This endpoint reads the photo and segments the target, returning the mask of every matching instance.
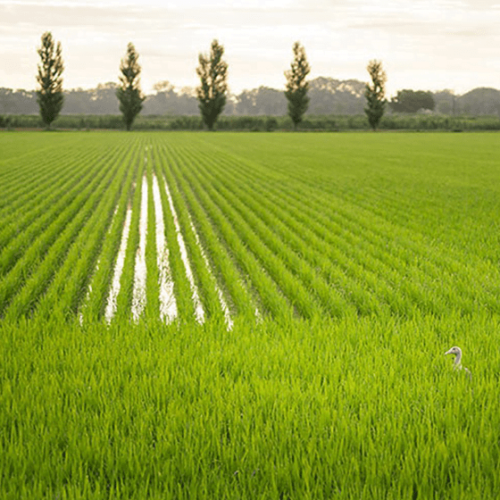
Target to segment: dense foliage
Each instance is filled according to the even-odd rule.
[[[58,117],[63,105],[64,97],[62,86],[62,75],[64,68],[62,57],[62,49],[59,41],[56,45],[50,32],[45,32],[42,36],[42,46],[38,51],[41,61],[38,67],[37,81],[40,87],[37,91],[37,102],[39,106],[40,115],[45,126],[49,128],[54,120]]]
[[[209,130],[213,130],[216,122],[226,103],[227,83],[227,76],[228,64],[222,59],[224,52],[224,47],[219,44],[217,40],[213,40],[209,55],[199,54],[199,65],[197,68],[197,74],[200,79],[200,85],[196,89],[202,120]]]
[[[387,102],[385,98],[385,86],[387,78],[386,74],[382,67],[382,62],[375,60],[373,60],[368,63],[367,69],[370,76],[371,82],[366,85],[365,95],[366,103],[365,112],[368,118],[368,121],[373,130],[376,130],[385,111],[385,106]]]
[[[291,69],[285,72],[286,80],[286,89],[284,94],[288,102],[288,113],[293,123],[295,128],[299,125],[303,118],[304,114],[307,110],[309,102],[308,91],[308,83],[306,79],[310,71],[310,67],[308,63],[304,47],[299,42],[295,42],[293,46],[294,59],[291,64]]]
[[[412,115],[385,115],[379,124],[380,130],[445,131],[473,131],[500,130],[500,118],[493,116],[473,117],[465,116]],[[271,132],[276,130],[289,131],[294,129],[293,123],[289,117],[261,116],[223,116],[218,121],[218,130],[225,130],[263,132]],[[370,130],[365,115],[337,115],[327,116],[323,115],[313,116],[308,115],[301,123],[301,130],[306,131],[327,131]],[[203,130],[203,122],[199,116],[146,116],[140,115],[135,121],[134,127],[138,130]],[[73,116],[63,115],[57,119],[56,126],[61,129],[91,130],[96,129],[113,129],[118,130],[123,127],[122,117],[118,115],[77,115]],[[43,125],[39,117],[30,115],[0,115],[0,127],[11,129],[39,128]]]
[[[310,100],[305,116],[318,115],[363,115],[365,103],[365,84],[357,80],[340,80],[332,78],[319,77],[309,80],[308,93]],[[500,90],[482,88],[474,90],[463,95],[457,95],[448,90],[433,92],[432,96],[435,103],[434,113],[439,115],[460,116],[466,114],[470,116],[500,116]],[[283,91],[263,86],[255,89],[245,90],[238,94],[229,94],[222,115],[227,116],[283,116],[287,114],[287,102]],[[116,96],[117,83],[108,82],[91,89],[73,89],[64,91],[64,106],[60,115],[78,114],[97,115],[119,114],[119,102]],[[189,87],[177,88],[170,86],[166,88],[160,88],[147,95],[143,105],[142,115],[183,115],[190,116],[199,115],[199,108],[195,90]],[[0,88],[0,114],[37,114],[36,92]]]
[[[121,75],[119,76],[120,84],[116,90],[116,95],[120,103],[119,108],[123,116],[123,120],[127,130],[130,130],[135,119],[142,109],[145,97],[142,94],[140,87],[140,76],[141,68],[138,62],[139,55],[137,53],[133,44],[129,43],[127,47],[127,53],[120,63],[120,69]]]
[[[390,108],[395,112],[411,113],[415,113],[421,110],[427,110],[432,111],[435,107],[435,103],[432,92],[420,91],[415,91],[406,89],[398,91],[396,96],[392,98],[389,103]]]

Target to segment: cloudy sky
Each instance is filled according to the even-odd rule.
[[[195,69],[199,52],[207,52],[214,37],[224,45],[229,69],[229,84],[233,93],[263,85],[284,88],[284,73],[292,60],[292,44],[297,40],[304,44],[312,70],[310,77],[325,76],[341,79],[367,80],[366,64],[371,59],[381,59],[388,74],[388,91],[390,95],[403,88],[430,90],[451,89],[460,94],[480,86],[500,88],[500,0],[163,0],[0,0],[0,87],[34,89],[41,33],[49,30],[62,45],[65,63],[64,82],[66,88],[93,88],[99,83],[117,80],[119,63],[130,40],[141,55],[143,89],[149,93],[154,83],[167,79],[177,88],[197,85]]]

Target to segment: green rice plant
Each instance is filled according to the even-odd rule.
[[[126,214],[130,202],[133,182],[137,176],[139,148],[132,148],[124,163],[127,165],[127,175],[124,181],[119,201],[116,208],[116,214],[109,232],[102,245],[102,249],[98,259],[99,265],[95,270],[89,282],[89,292],[82,305],[81,312],[83,319],[91,322],[100,320],[104,314],[107,296],[109,292],[114,266],[116,265],[116,258],[122,235],[125,222]]]
[[[111,182],[114,173],[111,169],[105,176],[98,178],[96,185],[92,184],[77,197],[82,200],[76,206],[73,220],[69,222],[63,219],[57,219],[53,227],[53,237],[55,241],[44,256],[40,257],[40,245],[33,245],[25,256],[1,282],[0,294],[3,315],[13,318],[19,317],[32,311],[34,303],[45,288],[55,270],[62,262],[71,244],[97,205],[100,197]],[[29,266],[34,267],[35,263],[39,264],[36,268],[27,272],[25,267]],[[87,191],[94,187],[92,194]]]
[[[500,461],[498,393],[500,315],[494,301],[498,283],[498,236],[490,233],[498,203],[497,136],[485,134],[435,134],[143,134],[23,134],[0,134],[0,171],[15,189],[15,177],[7,172],[17,157],[27,171],[38,174],[39,157],[63,144],[79,155],[81,143],[113,156],[103,156],[102,172],[71,210],[75,210],[42,255],[34,259],[33,273],[27,266],[0,325],[0,498],[51,498],[235,498],[395,499],[406,498],[497,498],[500,494]],[[133,205],[136,234],[131,233],[123,278],[133,284],[143,178],[148,189],[147,306],[139,322],[131,321],[130,301],[123,301],[109,325],[102,318],[129,207]],[[209,260],[192,258],[193,268],[206,269],[212,287],[220,286],[232,307],[233,326],[229,330],[219,314],[208,315],[202,325],[196,321],[190,286],[182,260],[165,179],[187,246]],[[158,266],[153,228],[157,220],[152,191],[157,179],[169,262],[180,318],[168,324],[152,305],[158,289]],[[367,300],[366,311],[332,316],[320,298],[321,283],[335,281]],[[293,283],[302,287],[318,310],[308,316],[295,312],[291,297],[302,297],[282,290]],[[453,345],[461,346],[470,377],[443,354]],[[348,307],[354,307],[353,295],[343,296]],[[321,281],[306,281],[311,269]],[[54,173],[64,157],[54,156]],[[263,314],[258,318],[252,313],[256,305]]]
[[[21,206],[26,203],[25,196],[41,188],[50,185],[50,181],[55,182],[46,174],[53,172],[58,176],[70,173],[74,174],[74,166],[82,163],[82,158],[92,158],[96,152],[96,144],[92,144],[92,147],[83,147],[73,143],[73,150],[51,148],[47,150],[37,151],[35,157],[33,153],[14,158],[0,165],[0,172],[2,200],[0,206],[0,214],[2,218],[17,207]],[[75,156],[75,152],[80,153]]]
[[[147,174],[148,196],[148,227],[146,253],[147,275],[146,290],[146,305],[145,316],[147,319],[152,318],[157,319],[160,314],[160,294],[159,283],[158,254],[156,233],[157,229],[157,224],[155,212],[153,188],[153,178],[154,168],[152,164],[152,156],[151,152],[152,144],[148,143],[145,148],[145,152],[147,160],[146,170]]]
[[[27,212],[38,207],[38,200],[45,200],[64,180],[81,178],[85,173],[87,163],[93,164],[103,160],[105,156],[109,156],[110,150],[104,139],[94,136],[84,141],[72,139],[72,148],[65,148],[66,140],[62,137],[51,146],[28,152],[0,167],[0,195],[0,229],[9,222],[9,214],[14,214],[20,206]],[[9,183],[6,178],[12,174],[16,176]],[[45,193],[44,198],[41,193]]]
[[[498,423],[493,387],[497,379],[494,367],[480,361],[481,354],[496,344],[483,333],[498,327],[499,321],[485,315],[471,319],[419,317],[409,321],[380,318],[329,320],[316,323],[294,321],[286,328],[266,319],[257,327],[248,323],[222,335],[217,322],[182,324],[110,324],[64,325],[58,317],[1,326],[2,382],[0,422],[2,426],[0,471],[2,495],[89,496],[108,499],[112,490],[121,496],[160,497],[164,495],[186,498],[194,494],[232,498],[295,496],[398,498],[411,495],[440,496],[496,496],[500,486],[497,479],[498,447],[492,442]],[[469,353],[478,380],[473,387],[446,366],[438,345],[449,342],[462,326],[468,329],[471,344],[482,344],[481,350]],[[438,339],[438,331],[446,332],[447,338]],[[493,354],[493,364],[500,362]]]
[[[37,210],[38,220],[29,227],[27,231],[21,231],[16,237],[9,241],[9,244],[1,251],[1,260],[2,264],[1,269],[4,274],[15,261],[14,256],[21,250],[25,249],[26,245],[30,242],[52,222],[55,214],[61,214],[71,203],[75,199],[85,186],[92,182],[92,174],[99,175],[99,167],[102,169],[103,164],[98,164],[95,172],[89,172],[90,175],[74,176],[71,182],[71,186],[60,186],[59,190],[71,188],[66,195],[61,196],[61,191],[56,192],[57,198],[57,202],[51,208],[50,205],[44,206],[41,209]],[[16,232],[22,230],[22,220],[19,220],[15,228]],[[6,238],[10,237],[7,233]]]
[[[413,268],[412,260],[417,249],[420,254],[420,248],[425,248],[425,246],[414,248],[406,254],[404,261],[398,263],[391,257],[383,253],[388,241],[395,249],[398,249],[398,255],[404,255],[399,253],[399,247],[392,244],[394,237],[388,238],[388,231],[401,230],[393,225],[387,225],[377,237],[377,246],[369,247],[371,254],[383,256],[386,262],[385,269],[378,269],[379,283],[382,284],[384,279],[387,275],[387,270],[391,270],[396,280],[386,281],[385,290],[384,292],[388,298],[392,295],[389,306],[395,311],[399,311],[406,315],[414,309],[414,303],[415,297],[421,302],[421,307],[426,308],[436,312],[443,311],[444,305],[448,299],[454,300],[452,291],[453,287],[442,287],[438,288],[435,286],[436,280],[442,281],[442,271],[432,276],[423,275],[417,268],[417,277],[413,277],[415,271],[412,271],[412,278],[401,276],[394,272],[400,269],[409,269],[411,264]],[[304,218],[307,222],[307,218],[314,224],[317,217],[321,217],[321,220],[328,222],[328,219],[332,217],[338,221],[334,231],[331,231],[332,234],[339,230],[343,231],[343,227],[349,223],[344,216],[339,218],[335,211],[339,208],[344,211],[345,203],[339,207],[336,205],[329,207],[328,198],[324,197],[324,201],[317,197],[318,190],[311,186],[310,190],[310,194],[301,193],[300,205],[315,203],[318,208],[316,212],[311,212]],[[357,218],[363,222],[362,228],[353,225],[351,235],[356,237],[352,244],[346,247],[346,255],[350,255],[352,251],[367,253],[362,247],[365,240],[370,238],[370,234],[372,230],[373,222],[371,219],[364,220]],[[477,276],[474,280],[474,274],[470,273],[471,280],[468,284],[464,283],[464,291],[455,297],[459,299],[460,309],[470,309],[476,307],[471,297],[477,297],[477,293],[473,290],[479,285],[471,286],[470,283],[477,282]],[[271,185],[281,197],[285,198],[296,192],[296,189],[282,190],[278,190],[278,185],[274,180],[271,184],[266,183],[267,186]],[[495,303],[493,299],[494,293],[489,293],[484,295],[482,300],[491,307],[495,307]],[[400,289],[400,283],[408,288],[408,292],[411,296],[410,300],[406,301],[401,300],[403,296]],[[249,173],[253,172],[254,168],[259,166],[254,163],[248,162],[245,157],[245,172]],[[482,289],[491,280],[487,275],[479,282]],[[233,169],[241,163],[240,161],[235,162],[233,158],[231,169]],[[451,272],[448,278],[456,281],[457,272],[454,272],[452,276]],[[449,299],[439,297],[444,293],[451,293]],[[376,265],[376,261],[371,260],[372,264],[375,268],[372,267],[373,272],[377,272]],[[261,179],[264,175],[262,167],[257,174]],[[222,155],[217,151],[218,162],[220,162]],[[422,279],[427,283],[422,287],[419,283]],[[354,211],[351,213],[356,214],[357,207],[353,207]],[[322,186],[329,186],[328,183],[323,182]],[[288,167],[287,174],[293,173]],[[256,184],[263,184],[261,181],[257,180]],[[424,257],[419,262],[426,262]],[[377,288],[376,293],[381,293]],[[412,239],[406,240],[412,242]],[[272,172],[269,168],[267,171]],[[433,294],[435,298],[431,298]],[[469,298],[463,299],[468,296]]]
[[[468,255],[466,263],[463,259],[463,253],[441,243],[437,245],[434,239],[431,245],[422,238],[417,242],[417,228],[407,232],[413,236],[408,240],[409,244],[407,262],[418,262],[418,268],[424,270],[426,275],[432,276],[432,280],[438,280],[442,283],[451,281],[456,282],[456,276],[461,275],[462,279],[458,290],[454,284],[452,291],[450,286],[442,286],[440,292],[450,294],[448,300],[455,296],[460,302],[460,309],[473,309],[479,286],[483,295],[482,299],[487,305],[497,311],[498,304],[494,299],[498,291],[498,282],[494,275],[498,275],[498,271],[489,259],[487,260],[475,253]],[[479,280],[478,272],[482,273]],[[453,294],[459,291],[457,295]]]
[[[48,145],[46,140],[36,133],[25,132],[22,134],[10,134],[10,137],[3,136],[2,141],[2,157],[0,160],[0,167],[7,163],[13,159],[17,159],[31,155],[36,157],[38,150],[50,147],[52,145]],[[30,149],[26,148],[26,143],[30,144]],[[70,142],[75,140],[73,138],[67,138]]]
[[[133,293],[135,265],[136,255],[139,243],[139,228],[141,200],[142,189],[148,189],[143,179],[145,172],[145,163],[143,155],[139,156],[139,165],[136,178],[135,177],[132,199],[132,216],[130,234],[128,241],[123,272],[120,279],[120,289],[117,298],[117,310],[116,317],[118,322],[122,322],[129,318],[131,314],[131,310]],[[137,146],[143,150],[144,146],[141,140]]]
[[[32,202],[31,206],[36,208],[39,201],[44,199],[54,186],[54,178],[47,175],[49,167],[57,176],[57,181],[62,182],[70,180],[74,175],[73,166],[75,162],[75,158],[69,150],[66,154],[66,158],[61,162],[56,161],[56,166],[52,165],[54,158],[49,158],[45,157],[38,162],[35,169],[28,171],[21,169],[19,175],[9,183],[1,176],[4,185],[1,187],[5,190],[2,194],[4,204],[0,211],[1,229],[11,221],[20,208],[26,209],[29,205],[28,200]],[[23,176],[27,182],[19,182]]]
[[[205,247],[209,255],[211,263],[213,269],[217,269],[216,274],[220,274],[219,285],[226,289],[226,294],[230,296],[234,312],[247,318],[251,318],[255,316],[257,308],[256,303],[257,299],[252,296],[247,284],[245,284],[246,279],[238,270],[237,265],[233,260],[225,246],[221,245],[220,237],[217,231],[217,228],[212,225],[208,216],[202,209],[198,201],[193,194],[188,188],[183,178],[179,176],[178,180],[180,188],[188,206],[188,210],[194,214]]]
[[[165,182],[160,182],[164,177],[164,171],[166,167],[166,161],[163,155],[159,153],[157,145],[151,150],[152,158],[152,163],[156,177],[158,181],[164,219],[164,226],[165,236],[168,248],[169,268],[171,271],[171,277],[174,284],[173,289],[175,297],[180,323],[190,323],[195,316],[195,311],[193,302],[191,299],[192,295],[184,264],[183,264],[173,216],[166,191],[166,187]]]
[[[201,290],[201,299],[208,316],[213,316],[222,321],[224,314],[217,292],[217,284],[213,275],[207,267],[193,230],[191,226],[191,218],[187,210],[185,203],[180,194],[179,186],[171,173],[175,167],[174,164],[175,160],[166,149],[163,153],[167,156],[168,166],[164,171],[165,179],[169,188],[178,218],[184,240],[185,240],[189,259],[193,266],[193,270],[195,278]]]
[[[0,192],[2,195],[0,201],[0,214],[12,210],[12,204],[16,205],[18,200],[23,197],[24,193],[31,191],[37,185],[45,179],[45,170],[55,163],[57,168],[64,170],[64,164],[67,161],[73,162],[75,159],[70,150],[64,148],[60,148],[56,143],[50,146],[41,147],[41,145],[37,148],[33,143],[28,151],[25,146],[26,136],[21,139],[21,144],[14,140],[18,154],[6,158],[5,144],[3,144],[2,153],[2,159],[0,159]],[[71,142],[73,147],[77,146],[73,139]]]
[[[467,160],[464,161],[463,149],[457,149],[456,144],[456,139],[452,136],[444,136],[435,140],[437,136],[425,135],[417,140],[426,143],[424,148],[417,154],[413,154],[410,160],[404,156],[406,151],[404,147],[397,150],[395,146],[396,141],[397,143],[407,141],[409,136],[398,137],[392,136],[388,136],[377,142],[383,143],[382,147],[389,146],[382,150],[375,153],[380,155],[382,162],[386,151],[390,151],[391,159],[391,168],[396,171],[400,178],[408,178],[416,172],[421,170],[424,171],[425,166],[429,164],[429,157],[436,154],[436,149],[428,148],[428,145],[437,142],[439,143],[439,154],[444,156],[442,146],[447,144],[448,148],[444,151],[447,161],[446,167],[450,170],[452,168],[465,171],[468,167]],[[383,189],[379,190],[373,189],[374,196],[369,197],[365,195],[364,185],[359,186],[352,183],[346,184],[351,188],[351,191],[358,194],[358,198],[369,201],[376,199],[378,205],[378,198],[383,197],[384,192],[394,186],[398,189],[409,187],[407,188],[405,200],[416,200],[412,203],[418,210],[413,212],[417,215],[420,211],[425,215],[425,205],[419,204],[419,197],[415,195],[415,185],[408,182],[402,183],[401,182],[391,183],[389,179],[383,179],[384,181],[381,185]],[[477,151],[476,143],[481,144],[481,160],[477,162],[479,170],[483,171],[485,179],[491,180],[491,168],[489,171],[487,167],[482,167],[489,164],[486,159],[491,153],[491,149],[488,148],[483,136],[473,136],[467,139],[465,148],[470,148],[468,151],[472,152],[473,150]],[[305,177],[301,173],[305,169],[294,168],[288,163],[285,168],[288,174],[296,175],[310,184],[312,193],[318,193],[318,186],[323,190],[325,188],[332,192],[337,193],[342,190],[342,183],[339,190],[338,182],[328,182],[331,176],[323,176],[324,181],[321,185],[315,184],[312,176]],[[448,190],[447,185],[443,183],[443,170],[439,168],[432,170],[425,170],[426,176],[430,173],[440,181],[437,189],[433,186],[432,190],[439,196],[440,191]],[[349,164],[356,171],[356,162],[360,163],[357,158],[361,158],[363,154],[362,148],[360,148],[360,154]],[[407,215],[407,211],[403,205],[398,208],[398,217],[402,215],[408,220]],[[294,164],[299,164],[302,159],[300,151],[294,160]],[[442,231],[442,223],[437,228],[440,234],[448,234],[447,231]],[[264,161],[268,162],[268,157],[273,159],[272,152],[266,151],[267,156]],[[366,163],[361,166],[371,174],[369,165],[367,168]],[[453,213],[456,214],[466,213],[457,208]],[[371,139],[365,142],[371,147],[374,146]],[[276,162],[274,170],[279,170],[280,162]],[[375,189],[376,187],[375,181],[372,184],[372,176],[368,179]],[[414,231],[408,233],[414,236],[418,234],[414,227]],[[429,241],[423,244],[421,248],[429,247]],[[342,165],[340,155],[336,155],[336,159]],[[434,209],[435,214],[442,214],[442,211]],[[391,230],[398,229],[396,225],[392,224]],[[373,156],[373,151],[367,151],[367,155]],[[395,167],[392,165],[397,165],[398,160],[400,163],[401,167],[398,171],[399,166]],[[426,256],[422,254],[422,261],[426,262]],[[394,158],[399,152],[399,158],[394,162]],[[448,256],[446,252],[443,252],[442,257]],[[335,173],[342,173],[339,168]],[[422,167],[419,161],[425,162]],[[467,199],[462,196],[456,199]],[[481,283],[482,287],[483,279],[475,285]],[[322,136],[317,139],[322,142]],[[331,165],[331,161],[324,164]],[[469,234],[464,232],[462,227],[462,234]],[[442,198],[435,197],[436,201]],[[384,236],[387,241],[387,232]],[[469,283],[468,290],[472,288]],[[341,145],[336,143],[336,148]],[[426,191],[426,198],[428,198],[427,193],[430,191]],[[382,209],[381,215],[385,215]],[[307,170],[308,175],[311,169]],[[445,175],[450,172],[445,171]],[[378,192],[381,196],[376,196]],[[420,210],[421,205],[424,210]],[[385,219],[388,220],[387,213]],[[365,233],[363,233],[363,238],[365,237]],[[313,195],[310,199],[314,199]],[[420,226],[421,230],[424,226]],[[375,146],[380,148],[380,145]],[[474,242],[474,239],[469,240]],[[449,201],[445,199],[447,203]]]
[[[427,291],[420,292],[413,286],[412,281],[408,283],[412,286],[413,290],[410,289],[408,293],[411,294],[411,302],[419,301],[425,307],[430,307],[435,311],[437,306],[436,298],[432,304],[426,299]],[[406,314],[410,312],[408,305],[402,305],[399,296],[395,291],[391,293],[389,288],[386,287],[383,293],[390,296],[392,293],[392,299],[389,297],[389,302],[394,311]],[[301,213],[302,211],[297,211],[306,223],[309,223],[313,220],[319,217],[327,224],[330,214],[326,214],[317,212],[305,213]],[[347,226],[345,218],[339,220],[337,226],[334,231],[329,232],[325,231],[324,237],[331,239],[332,235],[343,231],[343,226]],[[344,243],[340,242],[340,245],[345,247],[346,255],[360,250],[360,242],[350,247],[346,247]],[[367,226],[362,237],[357,238],[358,241],[362,241],[367,238],[370,231],[368,224],[364,224]],[[279,196],[276,198],[278,203],[280,198],[288,197],[288,193],[279,192]],[[293,206],[288,203],[284,205],[284,210],[293,210]],[[391,272],[393,270],[390,268],[384,270],[383,276],[387,276],[387,271]],[[401,264],[395,264],[394,269],[403,267]],[[382,284],[382,280],[378,277],[377,284],[378,285]],[[331,241],[335,244],[332,248],[337,248],[339,243]],[[297,200],[301,202],[305,199],[303,194],[302,198]],[[320,206],[323,207],[326,205],[322,202]],[[356,226],[353,226],[353,231],[356,231]],[[367,278],[366,274],[364,274],[363,279]],[[398,281],[397,276],[395,280],[396,283]],[[322,231],[325,228],[320,226]],[[365,250],[363,255],[367,255]],[[385,234],[381,237],[385,238]],[[417,284],[420,280],[416,280]],[[376,293],[380,293],[379,289]],[[379,239],[383,242],[382,238]]]
[[[4,248],[12,239],[16,235],[24,231],[27,226],[44,215],[59,204],[59,211],[62,206],[60,193],[70,190],[75,183],[80,182],[91,173],[85,166],[91,164],[94,168],[94,176],[105,163],[106,159],[102,157],[101,162],[97,162],[98,154],[103,152],[95,148],[87,148],[79,154],[68,151],[67,156],[60,159],[54,156],[47,159],[48,164],[42,168],[39,164],[34,172],[25,173],[24,177],[28,176],[28,180],[24,182],[18,182],[19,186],[29,186],[23,195],[16,194],[4,210],[0,212],[1,227],[0,232],[0,249]],[[33,182],[32,177],[37,177],[36,173],[40,175]],[[114,152],[109,152],[107,156],[111,157]]]
[[[250,223],[241,216],[241,212],[236,211],[229,203],[227,197],[223,197],[218,188],[209,188],[206,183],[203,187],[214,199],[221,202],[225,213],[229,219],[233,221],[236,232],[242,234],[249,247],[259,258],[269,274],[273,276],[278,282],[280,287],[289,298],[298,312],[306,317],[312,317],[317,314],[321,316],[322,312],[318,304],[312,299],[311,295],[295,277],[291,271],[285,267],[284,262],[286,258],[292,258],[291,254],[287,252],[277,251],[280,253],[274,253],[279,247],[282,251],[282,245],[276,241],[276,246],[271,246],[268,241],[262,239],[260,234],[256,230],[255,219]],[[195,183],[194,178],[190,177],[189,179],[191,183]],[[196,182],[200,183],[200,179],[196,179]]]
[[[213,201],[207,196],[203,190],[197,190],[196,195],[207,211],[214,220],[221,232],[243,272],[252,278],[254,288],[259,291],[265,311],[263,312],[273,312],[276,317],[283,317],[288,318],[292,310],[287,302],[277,289],[275,284],[263,270],[256,258],[247,250],[246,246],[239,237],[237,237],[233,227],[229,224],[223,212],[213,205]]]
[[[45,203],[40,203],[38,208],[21,218],[18,214],[13,214],[14,221],[0,233],[0,243],[5,243],[0,254],[0,275],[5,274],[11,269],[19,257],[26,251],[26,247],[49,227],[57,215],[64,211],[78,195],[82,191],[83,187],[98,175],[106,163],[106,159],[101,163],[97,163],[92,170],[83,170],[81,175],[73,175],[69,185],[52,186],[55,191],[54,195],[47,198]],[[73,168],[81,168],[81,166],[73,165]],[[58,173],[50,173],[51,177]]]
[[[386,249],[393,247],[393,257],[380,250],[384,248],[383,242],[387,242],[387,229],[376,236],[377,243],[370,249],[370,254],[377,255],[390,267],[394,269],[404,269],[407,273],[411,272],[412,279],[404,279],[404,287],[409,287],[409,291],[413,296],[412,301],[418,300],[424,308],[436,311],[442,299],[438,296],[433,297],[437,292],[440,296],[450,290],[446,286],[436,290],[432,285],[438,280],[442,283],[451,279],[455,280],[455,273],[450,270],[445,262],[450,262],[450,257],[436,252],[433,258],[425,258],[421,251],[427,248],[427,257],[430,247],[422,243],[414,244],[415,237],[410,237],[409,233],[397,241],[398,245],[385,244]],[[470,308],[470,288],[465,287],[463,295],[459,298],[461,309]],[[358,240],[367,242],[371,241],[370,234],[376,226],[374,225],[357,237]],[[343,227],[349,227],[349,218],[344,217]],[[456,266],[451,264],[457,270],[466,271],[461,265]],[[394,256],[400,261],[395,262]],[[411,246],[411,250],[404,247]]]
[[[289,206],[287,211],[281,211],[272,203],[273,199],[268,196],[256,197],[246,189],[238,189],[238,183],[225,171],[225,183],[222,175],[216,179],[226,185],[228,189],[217,188],[239,211],[248,221],[255,230],[260,228],[260,236],[278,255],[285,247],[291,250],[283,254],[284,259],[290,269],[296,269],[301,280],[316,293],[326,308],[334,315],[347,314],[352,311],[352,307],[342,294],[348,295],[349,299],[355,304],[361,314],[372,313],[380,307],[377,300],[369,292],[358,287],[333,265],[331,261],[338,262],[329,249],[320,239],[310,236],[306,241],[305,236],[311,234],[307,226],[297,224],[288,216],[293,207]],[[199,173],[206,179],[213,172],[217,171],[217,166],[211,165]],[[322,247],[325,247],[323,257],[317,249]],[[320,273],[328,280],[321,278]],[[273,236],[278,235],[281,240]]]
[[[361,313],[370,313],[387,305],[379,301],[383,298],[391,308],[395,306],[394,312],[400,313],[405,312],[391,282],[386,278],[395,272],[389,267],[381,273],[377,262],[367,265],[371,258],[370,253],[360,247],[360,243],[339,238],[342,228],[332,229],[326,226],[327,220],[319,224],[317,213],[308,213],[303,206],[281,200],[284,195],[274,196],[272,192],[266,190],[253,196],[253,199],[263,199],[260,204],[252,203],[252,197],[247,198],[239,194],[240,199],[247,204],[252,204],[269,226],[276,232],[282,234],[282,238],[304,259],[310,262],[331,283],[335,283],[357,307]]]
[[[65,317],[75,317],[79,306],[84,297],[85,289],[96,263],[104,238],[110,227],[121,193],[127,166],[126,158],[129,153],[126,149],[122,154],[118,155],[109,165],[109,169],[116,172],[112,182],[86,224],[81,230],[70,249],[63,263],[52,281],[38,307],[38,314],[51,315],[57,307]],[[113,164],[116,164],[119,168],[115,171]]]

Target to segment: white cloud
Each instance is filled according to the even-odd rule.
[[[216,37],[225,46],[229,69],[229,84],[236,91],[261,85],[284,87],[283,73],[289,66],[292,56],[291,46],[296,39],[303,43],[312,67],[311,76],[367,79],[366,64],[372,58],[382,59],[389,75],[388,88],[392,93],[401,88],[453,88],[461,92],[479,85],[499,86],[500,42],[500,8],[497,0],[255,0],[236,2],[229,0],[170,0],[167,5],[161,0],[0,0],[0,86],[33,88],[37,59],[36,50],[43,32],[49,29],[62,44],[66,68],[64,76],[66,87],[92,87],[101,82],[117,79],[119,62],[129,41],[135,44],[141,56],[143,87],[147,90],[157,81],[168,79],[178,87],[197,84],[195,71],[198,53],[208,51],[211,40]]]

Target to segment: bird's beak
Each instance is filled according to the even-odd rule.
[[[451,349],[444,354],[445,355],[451,354],[451,353]]]

